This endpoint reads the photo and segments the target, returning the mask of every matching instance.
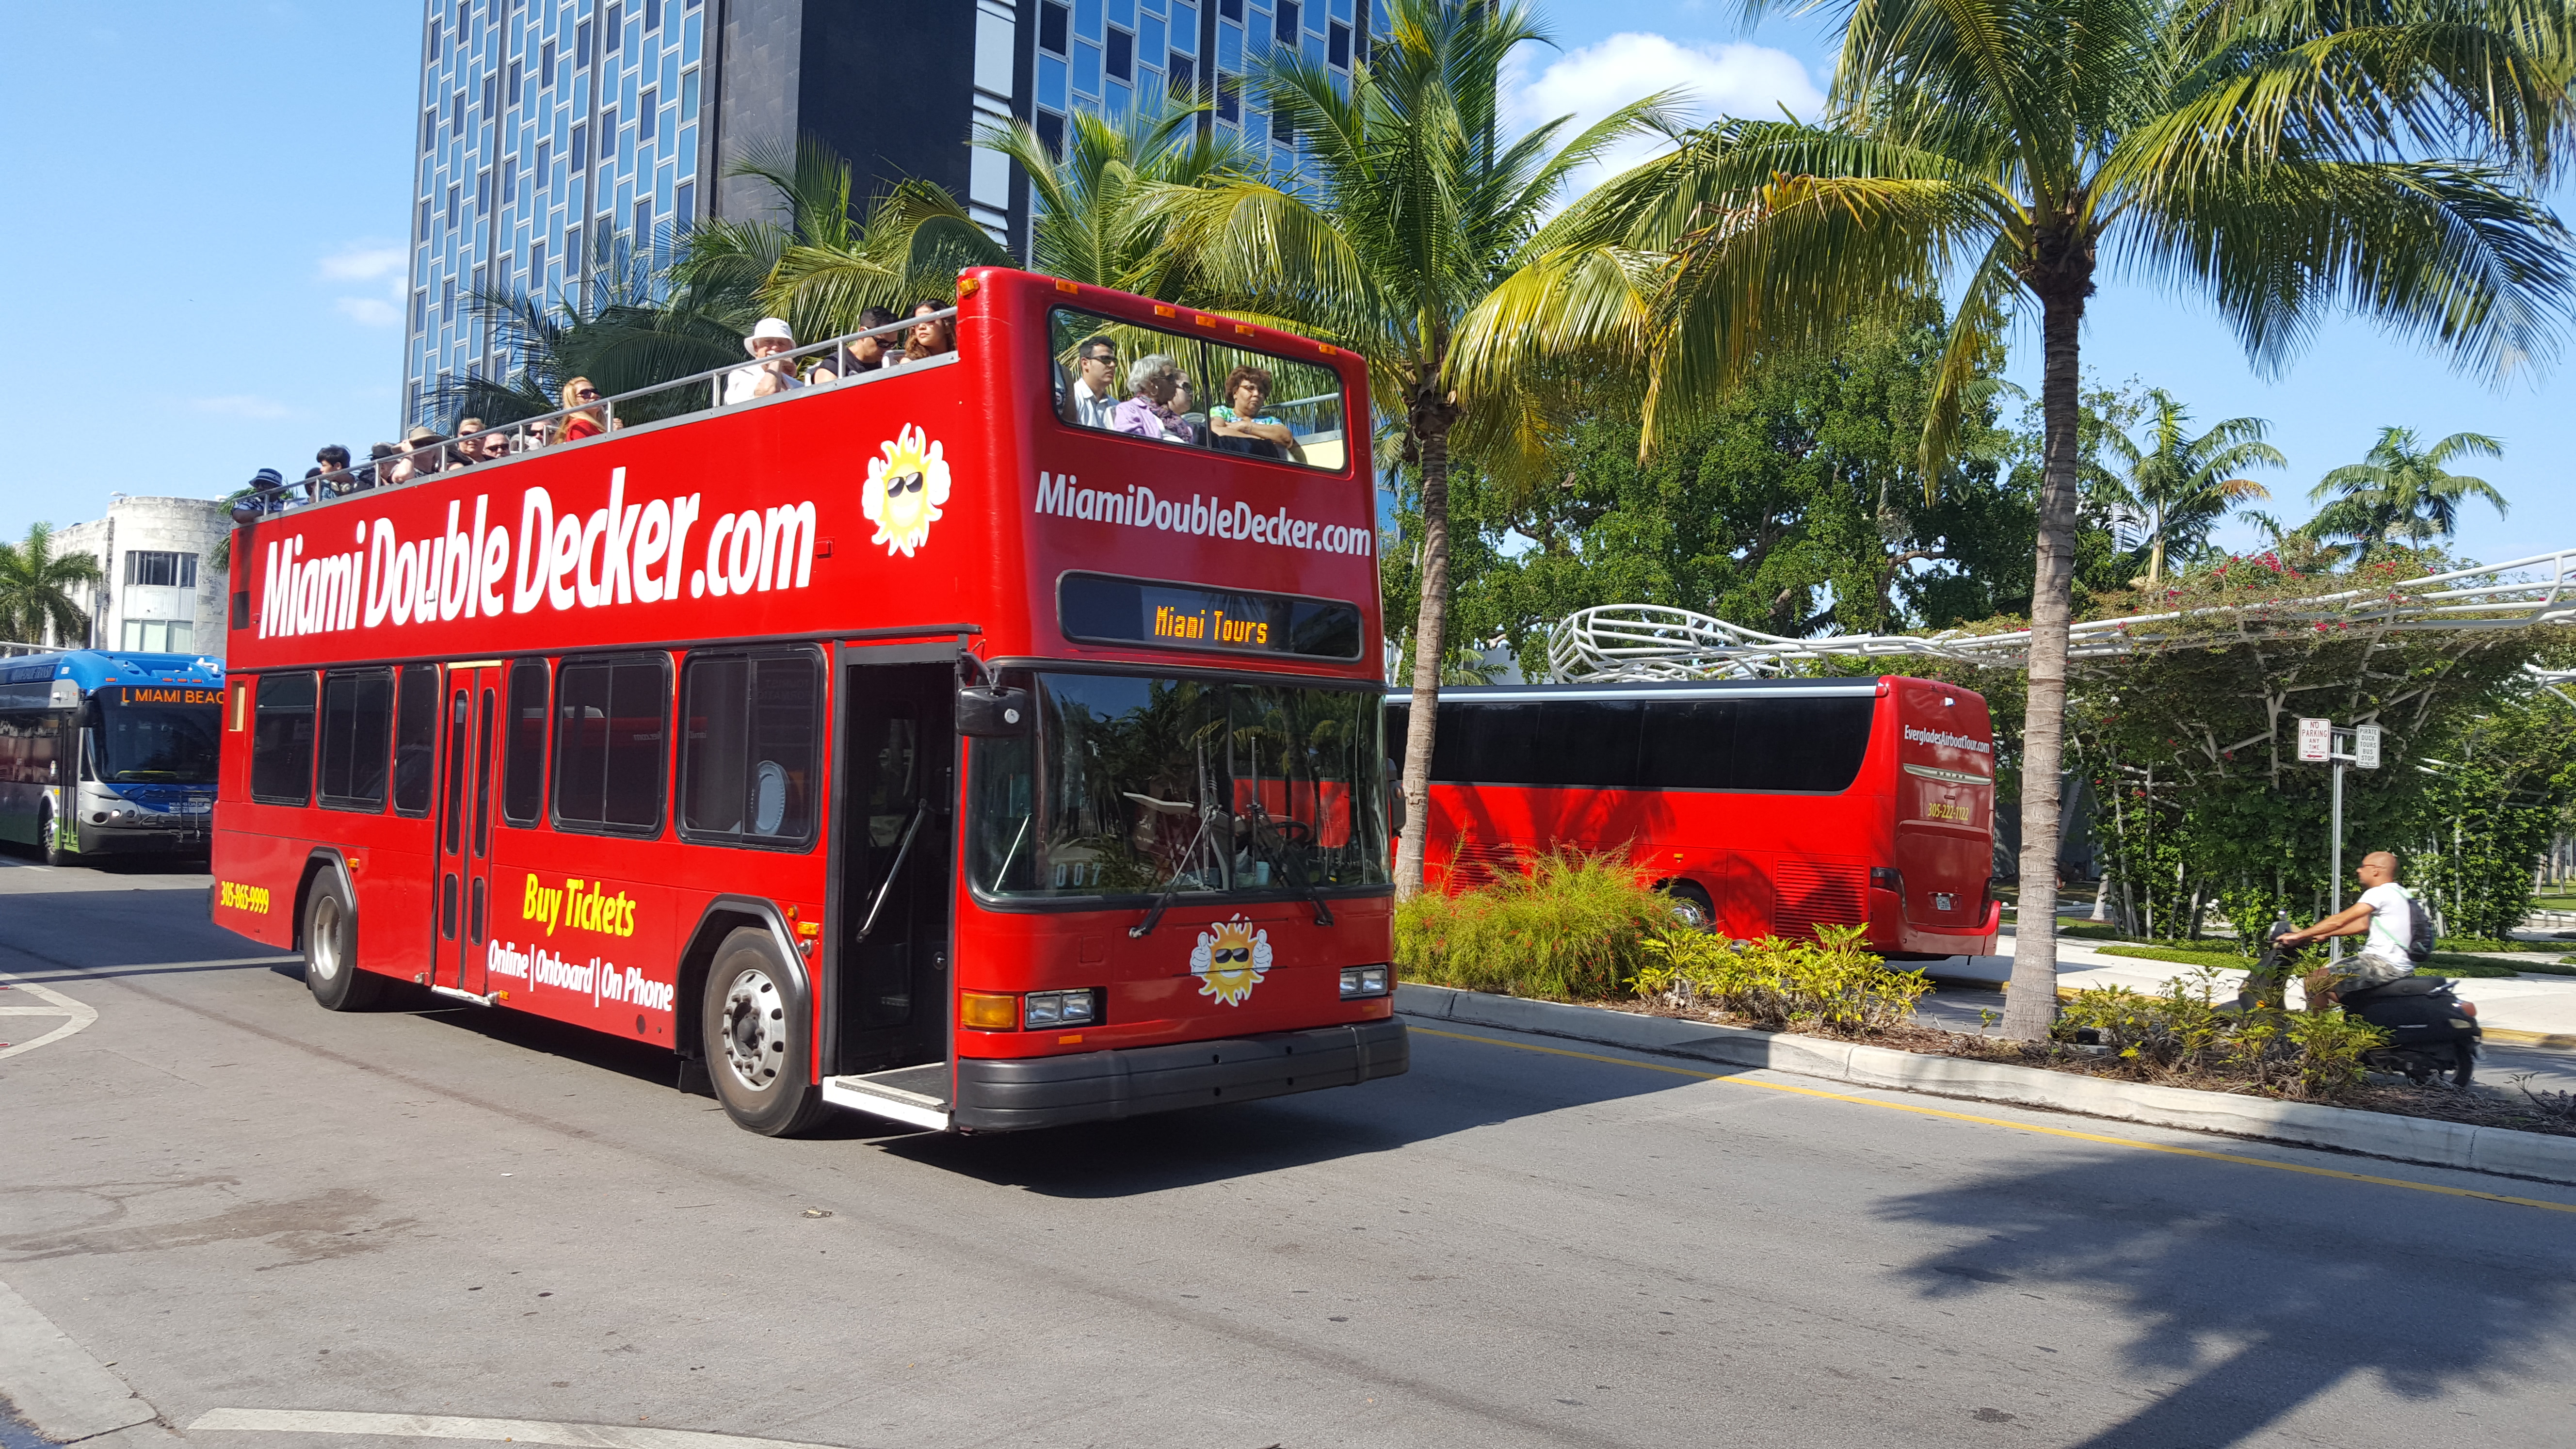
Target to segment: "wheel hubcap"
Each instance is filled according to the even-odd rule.
[[[783,999],[772,979],[756,967],[737,973],[727,991],[719,1034],[727,1068],[742,1085],[754,1091],[766,1090],[778,1081],[785,1064],[787,1034]]]
[[[308,966],[323,980],[335,979],[341,970],[341,937],[342,915],[338,900],[326,895],[316,906],[308,933]]]

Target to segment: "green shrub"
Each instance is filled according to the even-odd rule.
[[[1861,947],[1865,928],[1825,926],[1813,942],[1789,942],[1773,936],[1740,947],[1696,930],[1665,928],[1648,935],[1641,947],[1652,962],[1638,969],[1634,983],[1641,998],[1697,1002],[1773,1029],[1802,1025],[1840,1034],[1873,1034],[1907,1020],[1930,982],[1920,971],[1896,972]]]
[[[1648,932],[1670,921],[1670,901],[1647,886],[1624,859],[1567,851],[1540,860],[1527,875],[1508,875],[1491,885],[1452,896],[1426,891],[1398,907],[1395,920],[1395,960],[1403,979],[1451,987],[1531,997],[1598,999],[1623,993],[1643,960],[1639,947]]]
[[[2080,991],[2065,1002],[2053,1034],[2059,1042],[2074,1042],[2084,1030],[2142,1075],[2213,1076],[2249,1080],[2259,1087],[2320,1101],[2346,1097],[2363,1084],[2362,1053],[2387,1042],[2382,1031],[2337,1009],[2320,1012],[2288,1012],[2266,1005],[2240,1011],[2219,1006],[2221,983],[2214,969],[2205,968],[2171,979],[2152,996],[2118,986]]]

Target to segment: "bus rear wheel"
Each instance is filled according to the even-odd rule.
[[[327,870],[315,880],[307,898],[304,925],[305,982],[317,1003],[332,1011],[360,1011],[374,1006],[382,996],[383,978],[359,970],[356,961],[355,912],[346,892],[335,874]]]
[[[1712,902],[1706,890],[1693,881],[1673,881],[1662,887],[1675,925],[1712,933],[1716,928],[1717,920]]]
[[[781,964],[768,931],[749,927],[734,930],[722,941],[707,980],[702,1006],[701,1029],[710,1080],[728,1116],[740,1127],[768,1136],[791,1136],[811,1128],[829,1112],[819,1089],[812,1081],[811,1012],[796,975]]]

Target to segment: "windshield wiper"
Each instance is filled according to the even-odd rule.
[[[1184,867],[1197,858],[1199,850],[1222,812],[1215,803],[1202,756],[1200,768],[1197,773],[1200,825],[1190,844],[1174,863],[1172,876],[1163,889],[1155,898],[1142,921],[1129,929],[1130,938],[1140,939],[1150,934],[1156,927],[1178,891],[1185,872]]]
[[[1282,847],[1287,843],[1283,832],[1278,832],[1266,811],[1256,803],[1251,819],[1253,823],[1252,838],[1255,849],[1291,886],[1314,906],[1314,925],[1332,926],[1335,920],[1319,891],[1286,857],[1284,850],[1275,852],[1263,837],[1266,826],[1279,836]]]

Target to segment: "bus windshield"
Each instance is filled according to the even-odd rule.
[[[1186,895],[1386,886],[1389,882],[1379,696],[1373,692],[1258,682],[1044,673],[1011,680],[1036,689],[1036,736],[977,740],[973,758],[973,883],[986,894],[1023,899],[1141,895],[1169,890]]]
[[[91,732],[93,768],[98,779],[108,783],[212,784],[217,778],[220,712],[216,706],[140,705],[109,701],[99,708]]]

